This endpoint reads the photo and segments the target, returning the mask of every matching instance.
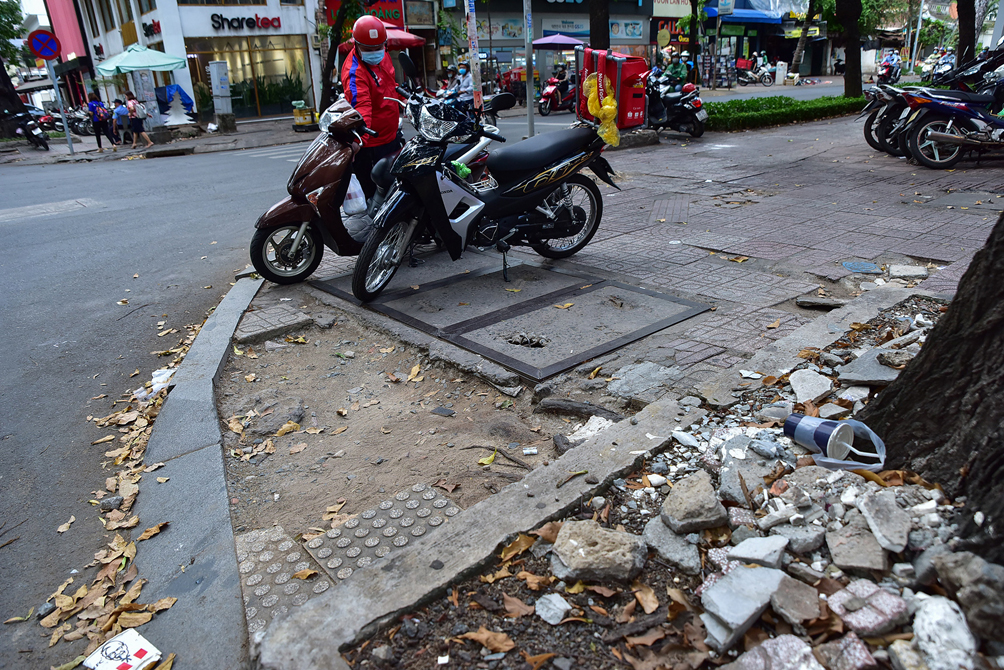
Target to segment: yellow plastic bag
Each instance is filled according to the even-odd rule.
[[[587,98],[587,108],[589,112],[599,123],[598,134],[607,144],[617,147],[620,141],[619,130],[616,125],[617,113],[617,103],[612,93],[613,87],[609,79],[605,77],[604,84],[607,95],[600,102],[597,83],[597,73],[592,73],[586,77],[583,86],[583,91]]]

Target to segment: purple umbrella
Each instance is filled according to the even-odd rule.
[[[582,41],[559,33],[551,36],[541,38],[533,41],[533,45],[535,49],[566,50],[585,44]]]

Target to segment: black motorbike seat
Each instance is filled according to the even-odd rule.
[[[592,128],[573,128],[546,133],[529,138],[510,147],[500,148],[490,153],[488,160],[488,168],[495,177],[503,182],[509,182],[571,154],[585,146],[597,138],[596,133]]]
[[[400,151],[397,151],[379,160],[374,166],[371,172],[371,178],[376,186],[385,190],[389,188],[393,182],[393,176],[391,172],[392,167]]]
[[[674,104],[680,101],[680,100],[685,94],[681,92],[671,92],[662,96],[664,103]]]
[[[995,102],[995,95],[986,95],[962,91],[946,90],[928,90],[927,93],[933,97],[940,98],[957,100],[963,102],[969,102],[975,104],[989,104]]]

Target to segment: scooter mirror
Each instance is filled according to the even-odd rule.
[[[399,55],[399,63],[405,75],[410,78],[414,78],[418,77],[418,72],[414,63],[408,54],[402,51]]]
[[[509,109],[515,106],[516,102],[516,97],[512,94],[507,92],[503,92],[496,95],[491,99],[486,107],[486,111],[494,112],[496,113],[503,110]]]

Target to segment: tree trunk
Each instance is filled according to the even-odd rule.
[[[791,67],[791,72],[798,74],[803,57],[804,51],[808,36],[808,32],[815,10],[815,0],[809,0],[808,6],[798,42],[792,58]]]
[[[941,484],[949,496],[966,496],[966,506],[961,510],[960,533],[968,547],[993,562],[1004,563],[1004,398],[1004,287],[999,280],[1004,274],[1004,215],[1000,216],[985,246],[975,255],[947,312],[929,335],[919,354],[911,361],[896,380],[862,411],[859,417],[883,438],[887,447],[887,469],[911,469],[933,483]],[[972,519],[977,510],[986,516],[981,526]]]
[[[15,137],[17,124],[10,118],[15,114],[26,112],[26,107],[17,94],[14,86],[6,70],[6,65],[0,57],[0,110],[5,110],[9,114],[0,114],[0,137]]]
[[[957,0],[959,43],[956,63],[960,65],[975,58],[976,30],[976,13],[974,0]]]
[[[688,38],[690,47],[690,52],[694,65],[693,69],[689,72],[691,83],[700,84],[701,80],[700,74],[699,57],[700,50],[698,44],[698,32],[700,16],[699,0],[690,0],[692,20],[689,25],[689,34]]]
[[[327,109],[334,101],[333,94],[332,76],[344,26],[350,4],[347,0],[343,0],[340,4],[332,29],[329,35],[329,47],[322,73],[322,84],[320,112]]]
[[[589,0],[590,34],[590,46],[594,49],[610,49],[609,32],[609,5],[608,0]]]
[[[844,96],[854,98],[862,96],[861,53],[861,46],[859,24],[862,8],[861,0],[842,0],[836,3],[836,18],[844,28],[845,44],[845,55]]]

